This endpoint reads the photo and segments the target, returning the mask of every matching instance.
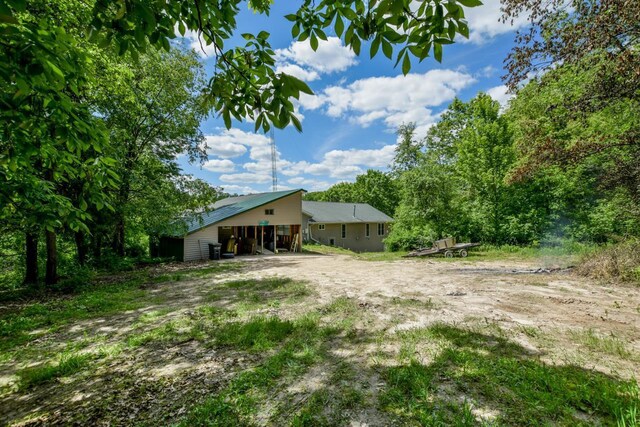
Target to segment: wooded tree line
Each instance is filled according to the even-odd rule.
[[[67,253],[72,245],[76,265],[145,252],[143,235],[162,232],[177,216],[202,211],[219,196],[219,191],[204,182],[181,174],[176,157],[183,155],[195,162],[204,158],[206,147],[198,125],[210,113],[218,114],[229,128],[236,121],[252,119],[256,130],[268,131],[271,126],[301,128],[292,100],[312,91],[299,79],[276,71],[275,53],[270,44],[268,31],[238,35],[236,18],[242,5],[259,14],[270,14],[271,0],[152,2],[146,0],[92,1],[68,0],[0,0],[0,123],[0,254],[3,263],[24,265],[24,283],[33,284],[39,282],[39,254],[46,248],[45,283],[52,284],[58,280],[58,245]],[[371,41],[370,57],[381,54],[396,60],[405,74],[409,72],[412,60],[422,60],[432,54],[440,62],[444,45],[452,43],[456,35],[469,36],[463,8],[481,5],[478,0],[431,0],[416,10],[409,7],[409,0],[352,0],[323,2],[303,1],[289,19],[294,40],[307,41],[314,50],[330,29],[359,55],[363,43]],[[207,78],[196,54],[173,40],[189,31],[197,33],[203,45],[213,46],[216,67]]]
[[[177,215],[199,211],[217,197],[219,191],[206,183],[181,174],[176,159],[181,154],[195,161],[203,158],[206,147],[198,124],[209,113],[219,114],[228,128],[235,120],[252,119],[257,130],[268,131],[271,126],[300,128],[292,100],[311,90],[304,82],[276,71],[275,54],[266,31],[241,35],[244,45],[224,46],[236,35],[236,18],[242,5],[262,14],[269,14],[271,0],[182,2],[45,0],[0,0],[0,123],[0,239],[2,260],[23,265],[27,284],[39,281],[39,255],[46,247],[46,283],[58,280],[58,245],[73,252],[76,264],[145,251],[142,235],[163,230]],[[508,59],[508,83],[515,91],[527,79],[555,67],[523,88],[506,114],[498,114],[497,106],[483,97],[453,106],[426,141],[414,141],[408,126],[404,131],[407,162],[398,158],[392,176],[370,172],[350,187],[358,195],[387,212],[397,204],[398,231],[426,227],[435,234],[494,236],[495,241],[529,242],[551,223],[571,222],[574,235],[600,239],[636,227],[638,199],[638,49],[640,12],[632,0],[573,0],[571,9],[562,1],[505,0],[505,20],[527,12],[531,22],[530,32],[518,35],[518,43]],[[459,36],[469,36],[463,10],[482,4],[477,0],[428,0],[416,5],[410,0],[359,0],[321,1],[305,0],[290,16],[293,40],[306,41],[315,49],[330,29],[358,54],[365,44],[371,57],[382,53],[408,74],[412,62],[429,57],[442,61],[443,47]],[[173,39],[189,30],[199,34],[203,43],[215,47],[216,66],[212,76],[206,77],[195,53],[185,50]],[[535,214],[521,207],[532,201],[527,194],[538,197]],[[400,192],[375,192],[373,188],[400,186]],[[424,190],[433,188],[432,200],[424,199]],[[550,187],[565,198],[547,196]]]
[[[545,239],[562,238],[601,243],[640,235],[640,35],[640,8],[626,1],[574,2],[574,12],[563,7],[563,2],[551,2],[551,9],[538,3],[508,0],[505,9],[505,20],[528,9],[534,24],[529,32],[518,35],[519,43],[509,56],[507,81],[516,94],[505,110],[486,94],[480,94],[467,103],[455,99],[424,138],[416,138],[414,124],[405,124],[398,129],[399,143],[389,173],[369,171],[351,184],[340,183],[325,192],[310,194],[314,200],[366,202],[395,217],[396,222],[386,243],[393,251],[427,245],[435,239],[447,236],[496,244],[531,244]],[[366,189],[362,184],[371,175],[380,176],[373,189]],[[395,206],[381,202],[383,193]]]

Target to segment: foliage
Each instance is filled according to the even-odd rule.
[[[619,280],[633,282],[640,285],[640,241],[636,238],[601,248],[600,250],[582,259],[577,268],[579,274],[601,280]]]

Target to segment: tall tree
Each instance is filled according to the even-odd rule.
[[[207,112],[202,104],[201,92],[205,85],[203,69],[195,53],[173,49],[168,53],[151,49],[136,61],[114,58],[105,55],[101,56],[102,66],[96,80],[94,106],[104,121],[110,135],[111,153],[117,160],[116,172],[120,177],[120,184],[116,197],[116,211],[114,216],[113,249],[118,255],[124,255],[125,245],[126,219],[129,215],[131,192],[136,180],[140,180],[140,175],[145,173],[144,168],[154,161],[143,158],[153,158],[168,164],[174,164],[177,156],[184,153],[192,160],[202,160],[206,158],[204,137],[199,127]],[[166,179],[161,173],[177,174],[176,168],[154,168],[158,180]]]
[[[403,124],[399,126],[396,132],[399,140],[395,150],[395,155],[391,165],[391,171],[395,176],[399,176],[400,174],[417,166],[418,164],[423,144],[422,142],[417,140],[415,134],[416,124],[412,122],[407,124]]]

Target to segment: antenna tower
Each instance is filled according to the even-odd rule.
[[[270,131],[271,148],[272,170],[272,192],[276,192],[278,188],[277,179],[277,153],[274,134],[273,127]]]

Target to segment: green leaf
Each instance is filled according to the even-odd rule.
[[[179,21],[178,26],[179,33],[180,33],[183,38],[186,32],[186,29],[184,23],[181,21]]]
[[[464,6],[469,7],[474,7],[481,6],[483,3],[479,0],[458,0],[458,2]]]
[[[443,55],[442,49],[442,45],[438,43],[434,43],[433,47],[434,49],[434,57],[436,60],[437,61],[441,63],[442,61],[442,53]]]
[[[391,59],[393,54],[393,48],[391,44],[387,40],[383,39],[382,40],[382,50],[384,55],[389,59]]]
[[[313,34],[310,39],[310,44],[311,48],[315,51],[318,49],[318,40],[315,34]]]
[[[339,15],[337,15],[336,20],[335,27],[336,35],[339,37],[341,37],[344,30],[344,23],[342,19]]]
[[[379,50],[381,37],[379,36],[378,36],[373,39],[373,40],[370,47],[370,58],[374,58],[378,51]]]
[[[410,59],[408,53],[405,53],[405,54],[402,66],[402,71],[404,75],[407,75],[409,72],[411,68],[411,64]]]
[[[294,115],[292,114],[290,117],[291,121],[298,132],[302,132],[302,127],[301,123],[298,118]]]

